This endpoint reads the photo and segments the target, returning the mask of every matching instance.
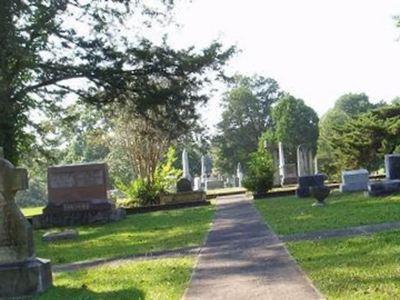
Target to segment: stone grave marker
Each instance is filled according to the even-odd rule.
[[[43,215],[37,217],[33,219],[33,223],[36,228],[45,228],[55,226],[69,226],[85,224],[102,223],[118,220],[126,216],[124,209],[116,209],[115,204],[107,198],[107,190],[108,186],[107,175],[107,166],[103,163],[89,163],[85,164],[67,165],[48,167],[48,204],[43,211]]]
[[[25,218],[15,203],[15,195],[17,191],[27,189],[28,187],[28,179],[26,169],[16,168],[8,161],[0,156],[0,298],[13,298],[33,296],[48,289],[52,283],[52,277],[50,261],[34,257],[35,253],[33,241],[32,228],[30,224]]]
[[[385,156],[385,164],[386,174],[386,178],[390,180],[396,179],[400,179],[400,154],[388,154],[386,155]]]
[[[344,171],[342,173],[342,183],[340,186],[340,191],[343,192],[365,191],[368,190],[369,174],[369,173],[366,169],[358,169],[360,170]]]

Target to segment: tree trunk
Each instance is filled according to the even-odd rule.
[[[18,120],[18,116],[12,106],[12,99],[6,96],[2,93],[4,95],[0,95],[0,145],[3,149],[5,158],[12,162],[15,166],[18,162],[19,156],[18,149],[17,126]]]

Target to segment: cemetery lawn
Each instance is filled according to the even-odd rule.
[[[255,200],[255,204],[264,219],[271,228],[278,234],[283,235],[324,230],[344,228],[361,225],[374,224],[397,221],[400,221],[400,195],[393,195],[385,197],[366,197],[361,193],[357,193],[343,194],[338,192],[334,192],[326,199],[327,205],[324,207],[312,207],[313,198],[300,199],[295,196],[280,197],[263,200]]]
[[[43,206],[38,206],[40,207],[35,207],[21,208],[21,210],[25,217],[30,217],[35,215],[39,215],[42,214]]]
[[[179,299],[183,296],[184,291],[188,284],[195,261],[195,257],[183,257],[179,258],[162,259],[125,263],[118,266],[111,265],[70,272],[59,273],[54,275],[54,286],[39,297],[40,300],[49,299],[140,299]]]
[[[312,241],[292,242],[287,244],[289,250],[296,260],[321,292],[329,299],[399,299],[400,295],[400,287],[399,283],[400,273],[400,231],[396,230],[372,235],[349,238],[339,238],[316,241]]]
[[[200,246],[203,242],[211,224],[214,212],[214,206],[209,206],[131,215],[120,221],[103,225],[77,227],[80,236],[75,240],[63,241],[52,243],[42,242],[41,237],[47,230],[39,230],[34,232],[34,236],[37,256],[51,260],[53,264],[67,263],[95,259],[120,257],[157,251],[170,250],[185,247]]]

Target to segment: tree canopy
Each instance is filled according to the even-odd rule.
[[[387,105],[367,112],[346,120],[344,124],[333,127],[330,133],[330,137],[328,140],[334,158],[342,169],[355,169],[363,167],[371,171],[376,170],[383,165],[383,155],[395,152],[400,144],[400,105]]]
[[[282,142],[285,150],[285,154],[288,160],[292,162],[296,162],[296,152],[299,145],[303,144],[309,147],[312,151],[316,152],[317,141],[319,133],[318,128],[319,119],[315,111],[310,107],[305,104],[303,100],[298,99],[286,93],[275,105],[272,111],[272,118],[273,126],[264,133],[263,138],[272,143]]]
[[[336,159],[334,158],[333,151],[330,140],[332,139],[332,135],[335,128],[342,126],[351,119],[382,105],[381,103],[375,104],[371,103],[367,95],[363,93],[358,94],[352,93],[347,93],[338,98],[333,108],[328,111],[321,119],[319,124],[320,134],[318,142],[318,154],[320,170],[332,176],[338,176],[341,170],[344,166]]]
[[[215,166],[220,170],[226,173],[234,173],[238,162],[245,166],[251,153],[257,150],[259,138],[265,130],[271,126],[271,109],[273,104],[277,101],[281,94],[278,84],[274,79],[257,76],[250,77],[240,76],[236,76],[231,88],[223,97],[223,107],[222,120],[217,125],[218,134],[214,137],[212,144],[215,158]]]
[[[61,101],[69,94],[77,96],[85,102],[100,106],[116,102],[122,105],[129,104],[129,108],[138,112],[147,112],[148,108],[162,105],[164,113],[183,127],[188,126],[197,116],[195,109],[196,104],[207,101],[207,95],[201,92],[202,87],[211,80],[212,76],[221,74],[223,65],[234,52],[233,48],[223,49],[222,45],[216,42],[199,51],[193,48],[174,50],[165,43],[156,45],[144,37],[129,30],[130,26],[129,22],[135,19],[143,19],[145,24],[151,24],[153,20],[167,16],[175,1],[170,0],[161,0],[153,6],[146,5],[144,1],[118,1],[96,0],[89,1],[67,0],[46,1],[42,0],[16,1],[4,1],[0,10],[0,39],[2,43],[0,50],[0,143],[3,147],[6,158],[16,163],[22,153],[30,151],[36,125],[29,114],[34,110],[59,110]],[[128,91],[130,97],[124,97]]]

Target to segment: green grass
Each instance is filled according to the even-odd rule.
[[[395,221],[400,221],[400,195],[396,195],[385,197],[365,197],[360,193],[344,194],[336,192],[328,197],[326,206],[321,208],[317,207],[312,207],[313,199],[300,199],[293,196],[276,198],[272,199],[255,201],[256,206],[265,220],[272,228],[276,232],[283,235],[288,234],[350,227],[359,225],[374,224]]]
[[[182,258],[176,258],[124,263],[123,265],[117,266],[105,266],[72,272],[68,272],[56,274],[53,287],[39,297],[40,300],[51,299],[72,299],[76,300],[103,299],[109,300],[112,299],[180,299],[189,282],[190,276],[195,260],[193,257],[184,257]]]
[[[42,211],[44,207],[40,206],[41,207],[33,207],[25,208],[21,208],[21,210],[25,217],[29,217],[31,216],[38,215],[42,214]]]
[[[53,243],[47,243],[40,241],[45,230],[34,231],[34,236],[37,256],[50,259],[53,264],[66,263],[92,259],[116,257],[148,252],[153,251],[167,250],[184,247],[201,245],[210,226],[214,211],[213,206],[201,207],[132,215],[121,221],[97,226],[86,226],[78,227],[79,233],[79,239],[72,241],[65,241]]]
[[[331,239],[319,241],[295,242],[288,244],[289,250],[320,291],[330,299],[400,299],[400,231],[391,231],[370,236],[350,238]]]

